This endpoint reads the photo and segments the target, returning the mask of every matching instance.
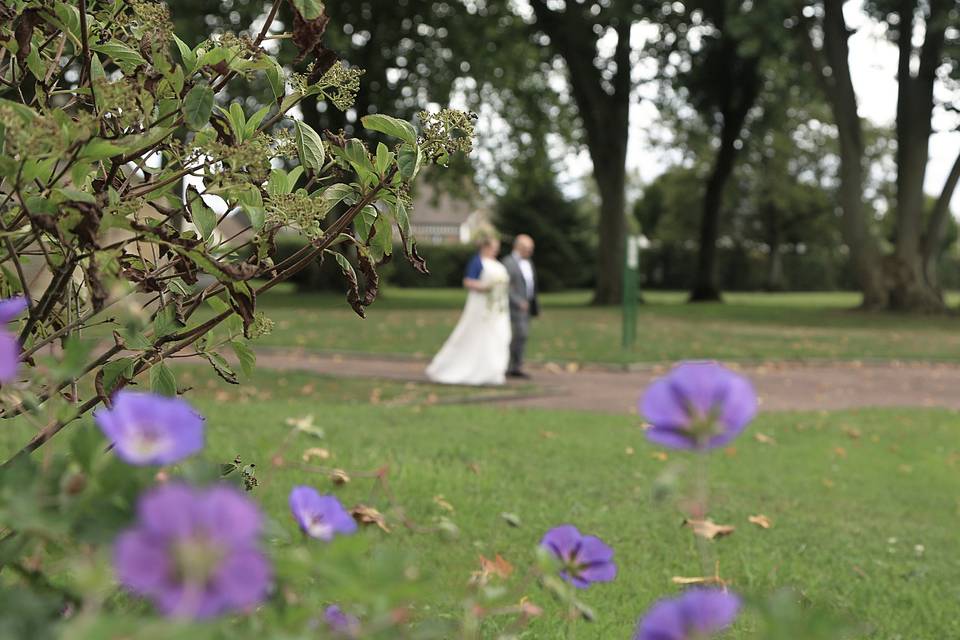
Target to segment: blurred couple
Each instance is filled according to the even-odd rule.
[[[478,233],[478,251],[467,266],[463,283],[468,292],[467,300],[458,324],[426,370],[430,381],[447,384],[480,385],[503,385],[507,377],[530,378],[523,368],[523,359],[531,318],[538,316],[537,285],[533,263],[534,241],[528,234],[516,235],[511,253],[498,261],[500,242],[495,231],[490,227]]]

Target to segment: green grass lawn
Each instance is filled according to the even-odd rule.
[[[198,390],[188,396],[208,418],[209,442],[204,454],[217,462],[240,455],[245,462],[257,462],[261,484],[254,494],[272,516],[291,532],[295,528],[286,510],[286,496],[293,484],[308,483],[339,494],[345,504],[368,503],[392,514],[382,496],[372,491],[370,482],[358,477],[344,487],[334,488],[324,473],[310,473],[293,464],[272,465],[270,457],[290,428],[285,420],[312,414],[325,439],[296,434],[283,455],[290,463],[309,447],[325,447],[332,456],[325,464],[356,472],[389,465],[392,488],[410,518],[423,524],[447,514],[463,532],[457,540],[443,542],[435,535],[410,532],[394,520],[391,534],[365,530],[385,546],[413,549],[424,574],[445,597],[435,604],[440,612],[454,612],[479,555],[501,554],[518,569],[529,564],[540,536],[550,527],[567,521],[613,545],[621,571],[615,583],[595,586],[583,596],[600,617],[596,623],[579,628],[576,638],[628,639],[636,618],[655,598],[678,591],[671,577],[703,575],[692,534],[679,526],[683,516],[676,503],[694,463],[690,456],[670,453],[665,461],[654,456],[634,417],[430,403],[430,387],[412,389],[397,383],[362,384],[292,373],[259,372],[249,391],[223,385],[208,388],[206,374],[192,370],[179,376]],[[798,589],[806,602],[863,625],[856,638],[960,638],[956,609],[960,593],[960,539],[956,536],[960,509],[960,415],[938,410],[763,414],[731,450],[708,457],[714,521],[738,527],[732,536],[709,543],[720,562],[720,573],[746,595],[762,597],[783,586]],[[530,638],[561,638],[558,607],[534,587],[530,595],[550,613],[534,623]],[[747,638],[758,622],[755,616],[746,616],[729,637]],[[748,516],[763,513],[775,523],[767,531],[748,523]],[[501,513],[514,513],[522,520],[519,529],[508,525]],[[375,404],[369,402],[371,385],[382,390]],[[437,504],[439,494],[454,508],[452,514]],[[654,486],[666,491],[667,499],[654,500]],[[773,438],[774,445],[755,440],[756,432]],[[672,494],[671,473],[679,479]],[[13,443],[9,430],[2,441]]]
[[[960,318],[865,313],[854,310],[858,297],[852,293],[728,294],[726,304],[687,305],[683,293],[647,292],[647,304],[640,307],[637,346],[627,351],[621,347],[621,316],[618,308],[596,308],[588,306],[589,292],[575,292],[543,295],[543,316],[534,323],[527,353],[532,360],[621,363],[674,361],[685,357],[735,361],[795,359],[897,359],[960,360]],[[358,319],[339,296],[326,294],[297,294],[288,289],[262,296],[260,306],[278,324],[275,332],[257,342],[263,346],[296,347],[326,351],[392,353],[428,357],[436,352],[456,322],[465,296],[460,290],[388,289],[368,311],[368,321]]]

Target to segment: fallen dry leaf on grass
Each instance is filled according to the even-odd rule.
[[[346,471],[339,469],[335,469],[330,473],[330,478],[333,484],[340,486],[344,485],[350,482],[350,478]]]
[[[626,447],[625,450],[625,454],[628,455],[634,455],[635,451],[633,447]]]
[[[684,519],[683,525],[691,528],[694,534],[703,538],[711,540],[720,537],[726,536],[731,534],[735,531],[735,527],[731,525],[719,525],[715,523],[710,519]]]
[[[378,387],[372,389],[369,398],[369,403],[375,405],[380,403],[382,399],[382,389]]]
[[[737,454],[737,448],[732,446],[724,449],[724,454],[728,457],[735,457]]]
[[[574,374],[578,372],[580,368],[579,363],[575,362],[570,362],[566,364],[565,369],[567,373]]]
[[[664,462],[668,460],[669,456],[666,452],[660,451],[652,452],[651,456],[653,459]]]
[[[773,526],[771,521],[767,516],[760,514],[754,515],[748,517],[749,522],[758,526],[764,529],[769,529]]]
[[[671,578],[671,582],[678,585],[708,585],[712,584],[717,585],[727,585],[726,581],[717,576],[699,577],[689,577],[675,576]]]
[[[350,512],[355,521],[362,525],[375,525],[386,533],[391,532],[386,523],[384,516],[375,508],[360,504],[354,507]]]
[[[433,502],[442,508],[448,511],[453,512],[455,508],[446,500],[442,494],[439,494],[433,497]]]
[[[863,433],[858,429],[851,427],[846,426],[842,428],[843,433],[852,439],[859,439]]]
[[[834,455],[841,458],[845,458],[847,457],[847,453],[844,447],[835,447],[833,450]]]
[[[313,447],[305,450],[302,455],[303,462],[309,462],[315,458],[322,460],[330,459],[330,453],[326,448]]]
[[[758,442],[763,444],[774,445],[777,443],[773,438],[762,433],[754,433],[754,439]]]
[[[485,586],[493,576],[505,579],[511,575],[515,568],[498,553],[493,560],[488,559],[482,555],[479,556],[480,565],[480,569],[472,573],[470,579],[469,583],[474,585]]]
[[[549,431],[541,431],[539,435],[543,438],[546,439],[552,439],[557,437],[557,434],[553,432]]]

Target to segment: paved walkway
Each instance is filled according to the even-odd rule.
[[[812,410],[830,410],[869,407],[896,407],[900,406],[941,407],[960,410],[960,366],[947,364],[888,362],[884,363],[776,363],[740,366],[740,370],[752,379],[758,391],[763,409],[767,411]],[[649,382],[668,370],[665,366],[652,365],[633,368],[629,371],[590,366],[582,367],[546,364],[529,367],[536,390],[495,402],[513,406],[620,413],[635,413],[635,400]],[[258,350],[258,366],[280,370],[299,370],[339,376],[426,382],[423,362],[396,358],[327,355],[291,350]]]

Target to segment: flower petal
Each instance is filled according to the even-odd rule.
[[[163,590],[170,582],[172,567],[168,551],[163,539],[140,529],[131,529],[120,534],[114,546],[114,561],[119,581],[130,590],[142,595],[154,595]]]
[[[736,594],[718,589],[707,589],[697,588],[686,592],[680,600],[682,610],[688,629],[703,634],[719,632],[731,625],[737,616],[741,605],[740,599]]]
[[[681,428],[689,424],[690,417],[681,397],[677,395],[669,377],[665,377],[654,381],[643,395],[640,405],[640,411],[644,418],[656,427],[675,428]]]
[[[654,604],[641,620],[634,636],[634,640],[687,640],[686,630],[680,604],[678,599],[662,599]]]
[[[582,535],[575,526],[567,524],[556,527],[548,531],[541,540],[540,545],[550,550],[560,558],[565,560],[569,554],[576,550],[582,539]]]
[[[22,313],[28,306],[26,297],[22,296],[17,296],[4,300],[0,300],[0,324],[4,324],[9,322]]]
[[[216,576],[214,588],[219,593],[225,607],[241,610],[248,609],[260,603],[266,598],[272,577],[271,565],[259,550],[252,546],[233,550],[224,560]]]
[[[7,383],[13,381],[16,377],[19,369],[21,348],[19,342],[15,336],[4,329],[0,327],[0,383]]]
[[[682,430],[676,429],[654,427],[646,431],[646,437],[651,442],[665,446],[678,449],[695,449],[696,445],[695,441],[689,434]]]

